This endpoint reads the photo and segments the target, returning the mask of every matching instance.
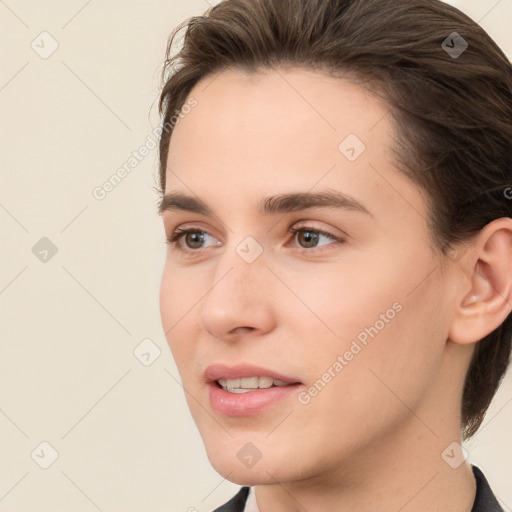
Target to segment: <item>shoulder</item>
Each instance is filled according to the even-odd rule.
[[[251,487],[245,486],[241,487],[237,494],[226,503],[220,507],[215,509],[213,512],[243,512],[249,491]]]
[[[473,473],[475,477],[477,489],[474,504],[471,512],[504,512],[503,508],[501,507],[488,482],[482,471],[476,466],[472,465]]]

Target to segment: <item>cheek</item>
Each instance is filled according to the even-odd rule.
[[[159,297],[161,318],[166,332],[174,326],[178,326],[182,319],[189,319],[197,314],[198,309],[200,306],[200,300],[208,290],[208,287],[204,271],[200,271],[192,265],[188,267],[182,267],[173,262],[169,256],[163,269],[160,286],[160,293]]]
[[[369,443],[371,439],[390,435],[410,417],[410,409],[418,411],[436,376],[442,357],[442,330],[432,326],[432,319],[437,307],[433,298],[435,294],[432,290],[424,290],[417,296],[395,293],[390,294],[392,299],[398,299],[401,306],[388,313],[388,323],[378,317],[388,311],[389,300],[375,299],[364,302],[359,295],[357,302],[341,301],[345,308],[339,316],[337,327],[341,335],[330,343],[323,344],[321,348],[316,344],[306,360],[306,352],[302,355],[310,368],[308,372],[309,397],[302,397],[301,405],[296,405],[294,417],[290,417],[287,426],[294,435],[300,436],[301,424],[308,423],[311,431],[319,432],[315,441],[304,439],[304,445],[314,459],[315,453],[325,449],[322,439],[338,439],[336,443],[331,443],[328,458],[332,456],[334,461],[345,450],[351,450]],[[359,334],[363,334],[367,344],[361,342]],[[343,364],[339,362],[338,356],[342,356]],[[359,310],[364,305],[364,314]],[[350,329],[343,330],[350,323]]]
[[[361,409],[361,404],[376,404],[377,409],[383,396],[393,397],[389,388],[416,402],[429,384],[441,362],[443,350],[445,322],[439,315],[442,305],[439,293],[442,283],[437,283],[435,274],[424,280],[433,268],[427,256],[410,252],[403,256],[395,253],[393,258],[377,258],[373,263],[368,260],[341,267],[318,271],[296,282],[293,289],[314,315],[302,307],[303,318],[297,323],[296,339],[307,342],[301,347],[299,359],[309,362],[305,366],[309,382],[313,383],[329,370],[341,355],[343,368],[337,374],[327,386],[332,392],[322,392],[323,398],[316,400],[318,407],[325,400],[324,407],[331,400],[338,401],[341,392],[350,403],[350,408]],[[311,343],[311,334],[315,330],[317,343]],[[350,397],[359,396],[353,404]],[[361,266],[365,271],[357,271],[356,266]],[[301,337],[299,331],[310,335]],[[295,345],[293,352],[298,353]]]
[[[169,268],[168,264],[165,264],[162,275],[160,285],[159,303],[160,307],[160,313],[163,329],[166,334],[167,340],[171,339],[172,328],[176,321],[176,305],[177,299],[175,291],[176,291],[176,284],[172,277],[173,275]]]
[[[298,330],[296,339],[307,343],[309,351],[318,350],[320,342],[323,350],[315,353],[315,362],[348,349],[352,340],[358,336],[362,342],[370,338],[364,329],[370,329],[376,322],[379,332],[398,315],[396,310],[401,308],[397,305],[393,306],[401,297],[395,286],[389,285],[393,278],[389,271],[376,273],[376,266],[369,262],[361,263],[346,262],[348,264],[318,266],[314,269],[305,269],[299,273],[294,273],[294,277],[287,275],[284,268],[281,274],[294,293],[289,295],[280,310],[281,318],[287,329],[295,325]],[[315,333],[318,343],[311,345],[311,336],[300,336],[300,332]],[[388,321],[384,324],[379,315],[384,315]],[[364,271],[356,267],[367,268]]]
[[[187,285],[185,276],[183,272],[178,270],[167,262],[163,270],[160,287],[159,301],[162,326],[166,336],[167,341],[180,373],[183,366],[187,365],[193,356],[192,352],[194,349],[194,337],[191,336],[192,320],[194,312],[193,306],[198,300],[193,298],[198,294],[193,285]]]

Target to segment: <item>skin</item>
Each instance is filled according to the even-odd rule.
[[[181,211],[165,211],[162,217],[167,238],[179,227],[195,227],[205,231],[203,246],[190,236],[177,246],[169,245],[161,281],[160,305],[162,322],[185,389],[187,401],[214,469],[239,485],[253,485],[260,511],[374,511],[376,507],[388,512],[470,511],[475,497],[475,481],[468,461],[453,469],[441,455],[451,443],[461,442],[460,399],[464,377],[476,342],[503,322],[511,310],[512,252],[512,219],[499,219],[488,225],[459,259],[442,258],[429,247],[425,195],[396,168],[390,148],[394,131],[387,104],[359,86],[303,69],[280,69],[248,74],[238,70],[224,71],[199,83],[190,94],[199,103],[175,128],[170,145],[165,192],[178,191],[201,198],[215,212],[213,217]],[[211,363],[253,363],[300,379],[306,389],[318,380],[364,329],[372,325],[397,301],[403,308],[306,406],[294,397],[271,405],[259,415],[229,418],[212,411],[202,374]],[[342,191],[363,203],[372,215],[351,211],[320,208],[271,216],[258,214],[257,205],[264,197],[282,193],[328,190]],[[348,134],[357,134],[367,149],[352,163],[337,148]],[[263,248],[263,253],[250,265],[237,254],[236,247],[249,235]],[[344,238],[343,243],[321,235],[315,247],[304,234],[288,234],[289,227],[306,225]],[[236,457],[239,450],[249,441],[261,452],[261,459],[249,469]],[[191,257],[181,250],[187,245],[194,253]]]

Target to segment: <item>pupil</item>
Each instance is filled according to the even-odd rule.
[[[189,233],[189,236],[192,237],[197,237],[200,239],[198,240],[192,241],[192,247],[195,248],[199,248],[199,247],[195,247],[193,246],[194,242],[195,242],[199,243],[199,246],[203,240],[204,236],[198,233]],[[188,246],[188,241],[187,244]]]
[[[303,231],[303,236],[307,239],[309,239],[310,240],[306,240],[306,245],[307,244],[312,241],[315,242],[317,241],[318,234],[306,231],[304,233]],[[314,247],[315,245],[315,243],[311,244],[313,245],[308,245],[308,247]]]

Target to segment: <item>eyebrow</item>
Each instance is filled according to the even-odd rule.
[[[289,193],[267,197],[262,200],[259,206],[258,212],[263,215],[269,215],[295,212],[315,208],[323,208],[340,209],[359,212],[372,216],[371,212],[362,204],[352,197],[343,193],[335,191],[323,191],[316,193]],[[214,215],[211,210],[201,199],[186,195],[180,192],[174,192],[165,195],[161,200],[158,207],[158,212],[160,215],[167,211],[185,211],[208,216]]]

